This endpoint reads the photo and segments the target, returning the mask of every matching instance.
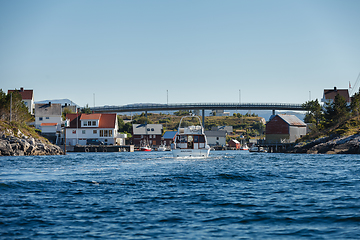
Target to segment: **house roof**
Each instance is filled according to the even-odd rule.
[[[100,120],[101,114],[82,114],[80,118],[80,120]]]
[[[226,137],[226,131],[205,131],[205,135],[208,137]]]
[[[177,131],[168,131],[164,133],[163,138],[166,139],[175,139],[173,138],[177,135]]]
[[[348,89],[337,89],[335,86],[334,89],[324,89],[324,95],[323,95],[325,100],[334,100],[336,95],[339,95],[344,97],[347,102],[350,102],[350,99]]]
[[[35,104],[35,115],[38,116],[61,116],[62,113],[61,104],[54,104],[49,103],[45,104]]]
[[[293,126],[307,126],[306,124],[294,115],[278,114],[277,116],[279,117],[287,123],[288,125]]]
[[[133,124],[133,134],[136,135],[148,135],[153,134],[158,135],[162,135],[162,131],[163,127],[162,124]]]
[[[41,123],[41,126],[56,126],[59,124],[57,123]]]
[[[97,119],[96,116],[89,116],[92,115],[100,115],[99,122],[99,127],[97,128],[115,128],[116,123],[116,119],[117,117],[115,113],[111,114],[78,114],[74,113],[72,114],[68,114],[67,113],[66,118],[70,120],[70,127],[68,128],[81,128],[81,120],[92,119],[92,120]]]
[[[23,100],[32,100],[33,98],[33,90],[25,90],[22,88],[19,90],[8,90],[8,94],[12,92],[18,91],[21,95]]]

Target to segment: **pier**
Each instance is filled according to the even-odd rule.
[[[66,146],[66,151],[69,152],[134,152],[134,145],[122,145],[124,146],[116,145],[87,145],[85,146],[81,145],[78,145],[74,146]],[[61,147],[64,151],[64,146],[62,146]]]

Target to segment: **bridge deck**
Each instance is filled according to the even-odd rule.
[[[285,110],[304,111],[302,104],[275,103],[245,103],[241,104],[237,103],[190,103],[168,104],[156,104],[151,103],[147,104],[132,104],[121,106],[104,106],[94,107],[90,108],[91,111],[98,112],[130,112],[153,111],[163,111],[186,110],[193,110],[197,109],[202,110],[213,110],[217,109],[238,110]]]

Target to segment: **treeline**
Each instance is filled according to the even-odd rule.
[[[3,121],[8,121],[8,122],[12,121],[24,123],[28,122],[33,121],[33,117],[31,115],[28,111],[28,109],[24,102],[22,101],[22,97],[19,91],[15,91],[9,94],[4,93],[1,88],[0,91],[0,119]]]
[[[360,112],[360,93],[358,92],[351,97],[351,103],[349,104],[347,103],[345,98],[339,94],[335,96],[334,101],[325,103],[322,107],[317,99],[312,101],[309,101],[303,104],[304,109],[308,112],[305,114],[304,123],[313,123],[314,125],[313,130],[322,130],[333,127],[351,118],[352,117],[359,116]]]

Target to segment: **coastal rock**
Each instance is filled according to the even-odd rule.
[[[60,147],[52,144],[44,143],[37,139],[30,137],[26,137],[25,135],[21,135],[21,138],[13,136],[6,136],[5,134],[1,134],[0,141],[0,156],[9,156],[44,155],[63,155],[64,153]]]
[[[286,150],[287,153],[293,153],[322,154],[360,154],[360,134],[355,134],[355,135],[339,137],[340,136],[326,137],[319,139],[317,139],[307,143],[300,143],[296,144],[293,148]]]

